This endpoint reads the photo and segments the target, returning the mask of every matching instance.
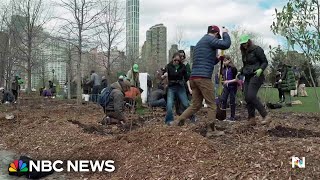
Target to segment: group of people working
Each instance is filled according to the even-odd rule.
[[[185,54],[182,50],[174,54],[171,61],[165,68],[161,69],[161,79],[166,82],[159,85],[157,89],[151,92],[150,96],[149,105],[153,107],[158,106],[166,108],[166,114],[165,123],[169,125],[176,125],[183,126],[188,118],[195,123],[195,115],[203,106],[203,99],[207,105],[208,109],[207,121],[208,128],[207,136],[224,134],[217,130],[215,125],[216,117],[216,103],[214,93],[215,90],[212,78],[214,66],[221,61],[223,61],[223,92],[221,97],[221,102],[222,108],[226,108],[229,95],[230,97],[231,116],[228,118],[231,122],[235,120],[235,100],[239,76],[244,77],[244,94],[247,105],[249,125],[257,125],[256,112],[257,109],[263,119],[260,123],[267,126],[271,121],[265,108],[257,97],[258,91],[265,80],[264,71],[268,65],[268,61],[262,48],[253,44],[249,35],[242,35],[240,39],[240,50],[242,55],[243,67],[238,71],[233,64],[231,56],[218,56],[217,49],[224,50],[229,48],[231,44],[231,40],[227,29],[222,28],[222,37],[220,34],[220,27],[213,25],[208,27],[207,34],[202,37],[195,47],[194,52],[194,61],[191,69],[189,64],[185,60]],[[111,102],[107,109],[112,112],[107,114],[124,121],[126,120],[119,105],[113,105],[118,102],[122,102],[125,96],[125,92],[129,90],[131,85],[137,85],[137,79],[135,73],[135,65],[127,76],[129,80],[125,78],[113,84],[117,91],[111,94]],[[173,108],[175,105],[178,118],[174,121]],[[113,116],[113,112],[116,112],[117,116]]]

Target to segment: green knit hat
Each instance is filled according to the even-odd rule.
[[[245,35],[241,35],[240,38],[240,44],[246,43],[250,40],[250,36],[247,34],[243,34]]]

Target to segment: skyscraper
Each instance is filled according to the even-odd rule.
[[[126,0],[126,54],[128,58],[131,62],[136,61],[139,59],[139,0]]]
[[[159,68],[164,66],[167,62],[167,28],[162,24],[158,24],[153,26],[146,32],[146,40],[143,47],[143,62],[148,66],[147,69],[148,72],[151,73]]]

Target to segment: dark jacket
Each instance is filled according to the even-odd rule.
[[[261,47],[254,45],[252,45],[247,51],[242,54],[243,68],[240,70],[241,74],[245,75],[246,76],[254,76],[255,74],[254,72],[259,69],[265,70],[268,65],[268,62],[266,57],[264,53],[264,51]]]
[[[12,85],[11,89],[17,91],[19,91],[20,87],[19,84],[18,80],[19,81],[18,77],[16,76],[13,81],[12,84]]]
[[[170,62],[166,67],[166,71],[168,74],[168,78],[169,86],[176,85],[174,84],[179,84],[184,85],[185,82],[188,81],[189,78],[186,67],[183,63],[180,63],[177,70],[175,65],[173,65],[173,62]]]
[[[301,76],[299,79],[298,83],[299,85],[302,84],[306,84],[307,86],[308,83],[306,78],[304,77],[306,76]]]
[[[12,103],[15,99],[13,94],[12,93],[12,92],[6,90],[3,92],[3,96],[2,103],[5,103],[7,101]]]
[[[148,73],[147,78],[147,86],[148,88],[152,88],[153,84],[152,86],[152,80],[150,75]]]
[[[111,111],[116,113],[113,114],[116,114],[114,118],[118,119],[119,120],[124,120],[125,118],[124,113],[123,115],[124,105],[124,99],[125,95],[119,82],[116,82],[110,85],[112,86],[110,87],[114,88],[111,92],[110,96],[110,100],[107,106],[106,107],[106,111]]]
[[[183,64],[185,64],[187,73],[190,78],[191,72],[191,67],[189,63],[187,62],[185,63]]]
[[[214,67],[219,61],[217,58],[217,50],[220,49],[224,50],[229,48],[231,44],[230,35],[229,37],[228,33],[223,33],[223,40],[221,40],[215,37],[211,36],[207,34],[199,41],[195,47],[194,52],[194,59],[192,67],[191,77],[200,77],[207,78],[211,79]]]
[[[107,79],[103,79],[101,83],[101,89],[103,89],[107,87],[108,85]]]
[[[231,66],[225,66],[223,69],[223,79],[224,81],[229,80],[237,79],[236,78],[237,72],[238,72],[236,68]],[[228,86],[237,86],[237,82],[232,82],[234,83],[229,83]]]
[[[296,88],[295,78],[294,71],[293,71],[291,66],[284,65],[281,71],[283,75],[281,78],[282,80],[280,87],[281,86],[282,91],[289,92],[291,90],[295,90]]]
[[[275,79],[275,83],[274,87],[277,88],[281,88],[281,82],[279,82],[281,78],[281,74],[280,73],[276,75]]]
[[[152,91],[150,95],[150,102],[156,101],[161,99],[164,98],[165,98],[165,94],[164,90],[159,89],[155,89],[157,90]]]

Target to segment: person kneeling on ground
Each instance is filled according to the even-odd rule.
[[[46,89],[43,90],[42,95],[43,96],[46,98],[51,98],[52,96],[52,94],[51,89],[46,88]]]
[[[0,92],[2,96],[2,98],[1,103],[5,103],[6,104],[14,102],[15,98],[14,100],[14,96],[12,92],[6,90],[2,87],[0,88]]]
[[[104,109],[107,117],[100,123],[105,124],[112,124],[117,123],[115,124],[123,123],[127,121],[127,119],[124,115],[123,110],[124,112],[124,104],[125,92],[126,92],[131,89],[130,88],[131,85],[129,81],[125,80],[120,80],[110,85],[113,88],[110,94],[110,99],[107,105]]]
[[[140,90],[136,87],[131,85],[130,89],[129,90],[125,92],[125,102],[129,104],[130,106],[134,106],[134,107],[136,106],[138,101],[139,101],[139,104],[142,104],[141,94]]]
[[[150,97],[149,103],[148,101],[150,107],[157,107],[166,108],[166,104],[164,87],[160,85],[159,85],[158,89],[155,90],[151,92]]]

